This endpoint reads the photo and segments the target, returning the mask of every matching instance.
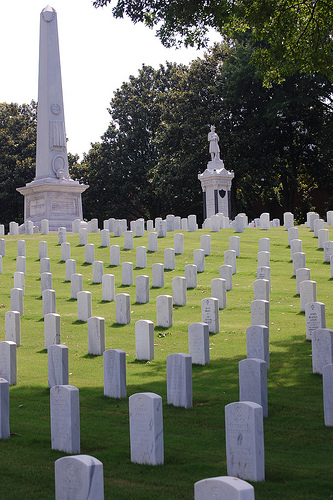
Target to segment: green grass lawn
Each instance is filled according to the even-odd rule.
[[[115,274],[116,293],[125,292],[131,295],[131,324],[118,326],[115,322],[115,302],[102,302],[102,285],[92,283],[92,265],[85,264],[84,247],[79,245],[78,234],[67,233],[67,241],[71,243],[71,258],[76,260],[76,272],[83,274],[83,289],[92,292],[92,315],[105,317],[106,349],[117,348],[126,351],[127,398],[120,401],[103,396],[103,357],[88,355],[87,323],[77,322],[77,302],[70,298],[70,283],[65,281],[65,263],[60,261],[61,251],[57,234],[6,236],[6,255],[3,259],[3,272],[0,276],[0,339],[5,340],[4,314],[10,309],[10,294],[16,269],[17,239],[26,240],[27,271],[25,279],[24,314],[21,318],[21,345],[17,350],[18,384],[10,388],[10,439],[0,441],[0,499],[54,499],[54,461],[66,454],[51,449],[47,353],[44,347],[44,328],[40,287],[40,263],[38,259],[38,241],[47,240],[56,299],[57,311],[61,316],[61,342],[69,347],[69,382],[80,390],[81,453],[92,455],[104,463],[105,499],[192,499],[194,482],[201,479],[226,474],[224,406],[238,400],[238,362],[246,357],[246,329],[251,323],[251,302],[253,298],[253,282],[256,278],[258,239],[269,236],[271,248],[270,365],[268,375],[268,418],[264,422],[266,482],[254,483],[256,500],[297,499],[333,499],[333,428],[324,426],[322,376],[312,374],[311,343],[305,339],[305,316],[300,311],[300,300],[296,292],[296,281],[292,274],[288,233],[281,227],[263,231],[259,229],[246,229],[240,236],[241,255],[237,259],[237,274],[233,276],[233,289],[227,293],[227,308],[220,312],[220,333],[210,336],[210,365],[193,367],[193,408],[187,409],[167,405],[166,358],[169,353],[188,352],[188,324],[201,321],[201,299],[210,296],[210,281],[218,276],[219,265],[224,264],[224,251],[229,248],[229,237],[236,233],[226,228],[215,234],[203,229],[194,233],[184,232],[184,253],[176,256],[176,270],[165,272],[165,285],[163,289],[150,288],[150,303],[137,305],[135,297],[135,275],[148,274],[152,282],[151,265],[156,262],[164,262],[164,248],[173,247],[173,232],[158,240],[158,251],[147,255],[147,269],[136,269],[136,246],[148,246],[148,235],[134,239],[134,250],[124,250],[124,238],[110,237],[111,244],[120,245],[121,262],[130,261],[134,263],[134,286],[121,286],[121,266],[110,266],[109,249],[100,246],[100,234],[88,234],[88,243],[95,243],[95,259],[104,261],[104,272]],[[198,287],[187,291],[187,306],[173,308],[174,325],[169,329],[155,327],[155,358],[149,363],[136,361],[134,326],[139,319],[148,319],[156,323],[156,296],[162,294],[172,295],[172,277],[184,275],[184,265],[193,263],[193,250],[200,247],[201,234],[211,234],[212,254],[206,257],[205,272],[198,274]],[[164,440],[165,458],[163,466],[136,465],[130,462],[128,395],[147,391],[159,394],[163,399]],[[330,266],[324,263],[323,251],[318,249],[318,241],[306,227],[300,227],[299,232],[312,280],[317,281],[317,300],[326,304],[326,327],[333,327],[333,299]],[[332,241],[333,229],[329,228]]]

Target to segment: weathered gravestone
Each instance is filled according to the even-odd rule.
[[[195,249],[193,252],[193,262],[197,267],[197,273],[199,273],[204,272],[205,268],[205,253],[203,249]]]
[[[130,306],[130,295],[125,293],[118,293],[115,298],[116,323],[121,324],[129,324],[131,320],[131,318],[130,313],[131,315]]]
[[[70,254],[71,250],[70,243],[68,242],[64,242],[62,243],[61,244],[61,261],[66,262],[68,258],[69,260],[70,258]]]
[[[297,252],[293,253],[293,275],[296,276],[296,273],[297,269],[306,267],[306,262],[305,253],[303,252]]]
[[[102,283],[103,269],[103,261],[94,261],[93,264],[93,283]]]
[[[17,243],[17,256],[26,256],[26,244],[25,240],[18,240]]]
[[[270,252],[270,239],[268,238],[260,238],[259,241],[259,252],[264,251],[271,253]]]
[[[160,295],[156,297],[157,324],[157,326],[168,328],[172,326],[173,322],[173,300],[172,296],[168,295]]]
[[[267,366],[264,360],[256,358],[247,358],[249,359],[244,359],[239,362],[239,401],[249,401],[254,402],[262,406],[264,419],[268,417],[268,408],[267,385]]]
[[[24,256],[18,256],[16,260],[16,270],[24,273],[24,276],[26,273],[26,257]]]
[[[172,279],[172,284],[173,304],[176,306],[185,306],[187,302],[187,288],[186,279],[187,278],[178,276]]]
[[[71,276],[76,273],[76,260],[72,259],[67,259],[65,265],[65,271],[66,275],[65,278],[67,282],[71,281]]]
[[[104,500],[103,464],[97,459],[88,455],[76,455],[68,457],[63,457],[55,461],[55,500]]]
[[[316,302],[317,300],[317,291],[316,282],[311,280],[305,280],[300,283],[300,311],[304,312],[306,304],[310,302]]]
[[[145,268],[147,265],[147,251],[145,246],[138,246],[136,249],[136,267],[139,268]]]
[[[201,235],[200,239],[201,249],[204,250],[205,256],[210,255],[211,253],[211,236],[206,234],[202,235]]]
[[[20,314],[19,311],[7,311],[5,314],[5,340],[14,342],[18,346],[20,346],[21,342]]]
[[[251,302],[251,325],[263,325],[269,327],[269,302],[265,300],[255,300]]]
[[[227,467],[227,474],[251,481],[265,481],[265,476],[264,442],[263,419],[263,411],[262,406],[252,402],[235,402],[226,405],[225,410],[226,445]]]
[[[232,269],[232,274],[236,274],[237,270],[236,259],[236,251],[234,250],[228,250],[224,251],[224,259],[225,265],[231,265]]]
[[[240,255],[240,238],[237,236],[233,236],[229,237],[229,250],[234,250],[236,253],[236,257],[239,257]]]
[[[296,286],[297,294],[300,294],[300,286],[301,282],[306,280],[310,280],[310,269],[306,268],[298,268],[296,271]]]
[[[324,243],[327,241],[329,241],[329,230],[324,228],[318,230],[318,248],[320,249],[324,249]]]
[[[113,398],[125,398],[127,394],[126,387],[126,355],[125,351],[118,349],[109,349],[103,352],[104,391],[104,395]]]
[[[148,251],[151,252],[156,252],[158,249],[158,236],[156,232],[152,232],[148,234]]]
[[[134,248],[133,237],[133,231],[125,231],[124,234],[124,246],[125,250],[129,250]]]
[[[93,263],[95,259],[94,244],[90,243],[91,244],[87,243],[85,246],[85,263],[91,264]]]
[[[101,232],[101,246],[104,247],[109,247],[110,245],[110,237],[109,230],[107,229],[102,229]]]
[[[136,302],[139,303],[148,303],[150,295],[149,294],[149,276],[147,275],[138,275],[136,278]]]
[[[289,212],[285,212],[283,215],[284,225],[285,230],[289,230],[288,229],[293,227],[294,225],[294,217],[293,213]]]
[[[323,392],[324,412],[324,416],[325,426],[333,426],[333,363],[323,366]]]
[[[105,350],[105,319],[102,317],[92,316],[89,317],[87,322],[88,332],[88,354],[97,355],[102,355]]]
[[[0,439],[6,439],[10,437],[9,411],[9,381],[3,378],[0,378]]]
[[[325,241],[324,244],[324,262],[330,262],[331,256],[332,254],[333,256],[333,241]]]
[[[316,330],[326,328],[325,308],[325,304],[320,302],[308,302],[305,306],[306,331],[306,339],[311,341],[312,337],[312,333]]]
[[[164,286],[164,265],[161,263],[154,263],[152,266],[152,286],[155,288],[160,288]]]
[[[90,317],[92,316],[92,299],[91,292],[87,291],[79,291],[77,294],[77,300],[78,320],[80,321],[87,322]]]
[[[194,500],[255,500],[255,495],[253,486],[245,481],[236,477],[224,476],[209,478],[198,481],[194,485]]]
[[[184,235],[181,233],[176,233],[174,236],[174,246],[175,254],[183,254],[184,252]]]
[[[317,373],[322,374],[324,366],[333,363],[333,330],[325,328],[321,328],[312,332],[312,367],[313,373]]]
[[[184,270],[186,281],[186,285],[187,289],[197,287],[197,266],[194,264],[189,264],[185,265]]]
[[[80,422],[79,399],[79,390],[75,387],[71,385],[59,385],[51,387],[50,392],[51,430],[51,448],[72,454],[75,453],[80,453]]]
[[[40,274],[44,273],[45,272],[50,272],[50,258],[44,257],[43,256],[40,260]]]
[[[172,248],[166,248],[164,251],[164,268],[167,270],[174,270],[175,268],[175,250]]]
[[[133,285],[133,263],[131,262],[123,262],[122,265],[122,285],[129,286]]]
[[[260,251],[257,253],[257,257],[258,267],[262,267],[265,266],[270,267],[270,253],[266,251]]]
[[[288,230],[288,245],[290,245],[292,240],[294,239],[298,239],[298,228],[296,227],[290,227]]]
[[[269,230],[270,228],[270,214],[268,213],[262,213],[260,216],[260,229],[263,230]]]
[[[60,315],[56,313],[49,313],[44,316],[44,341],[45,349],[48,349],[50,345],[56,344],[60,344],[61,338],[61,320]]]
[[[41,295],[43,294],[44,290],[51,289],[52,289],[52,273],[46,272],[45,272],[41,274]]]
[[[270,292],[269,281],[264,279],[258,279],[253,282],[254,289],[254,300],[262,300],[269,301],[270,297]]]
[[[115,298],[115,276],[112,274],[104,274],[102,277],[102,300],[105,301],[113,301]]]
[[[71,298],[77,300],[77,296],[79,292],[83,291],[83,275],[79,273],[75,273],[71,275]]]
[[[232,290],[233,286],[232,275],[232,266],[230,265],[225,264],[220,266],[219,267],[219,277],[226,280],[226,290]]]
[[[52,313],[56,313],[56,295],[55,290],[51,289],[46,289],[42,291],[43,312],[43,313],[44,318],[46,314]]]
[[[48,346],[48,387],[50,388],[55,386],[64,385],[68,385],[69,377],[68,354],[68,347],[64,345],[58,344],[59,345],[54,344]]]
[[[154,323],[149,320],[140,320],[135,323],[135,336],[136,358],[138,360],[144,360],[151,361],[154,357]]]
[[[38,246],[39,250],[39,259],[41,260],[43,258],[47,258],[47,242],[45,241],[40,241]]]
[[[219,303],[219,309],[223,309],[227,307],[227,305],[226,280],[221,278],[215,278],[211,280],[211,296],[218,299]]]
[[[10,294],[11,310],[14,311],[18,311],[22,317],[24,312],[23,301],[23,290],[20,288],[14,288],[10,290]]]
[[[293,257],[294,253],[298,252],[302,252],[302,240],[300,239],[294,239],[290,241],[290,246],[291,260],[293,260]]]
[[[119,245],[111,245],[110,248],[110,265],[113,266],[119,266],[120,264],[120,249]]]
[[[81,245],[85,246],[88,242],[88,232],[87,228],[80,228],[79,231],[79,245]]]
[[[186,408],[191,408],[193,403],[192,400],[192,359],[190,355],[182,353],[175,353],[167,356],[167,403],[176,406],[180,406]]]
[[[269,355],[269,328],[265,326],[261,325],[254,325],[246,328],[247,352],[247,358],[256,358],[264,360],[266,364],[268,370],[270,366]]]
[[[131,460],[134,463],[153,465],[163,465],[164,461],[163,415],[162,410],[162,398],[156,394],[148,392],[134,394],[129,397],[130,436]]]
[[[265,279],[269,281],[269,287],[271,291],[271,276],[270,267],[266,266],[262,266],[257,268],[256,275],[257,279]]]
[[[213,298],[206,298],[201,300],[202,322],[208,324],[209,332],[214,333],[219,333],[219,299],[211,297]]]
[[[11,341],[2,341],[0,344],[0,377],[3,378],[9,382],[9,385],[17,385],[17,346],[15,342]]]
[[[192,364],[196,364],[203,365],[209,364],[210,360],[209,345],[209,332],[208,325],[199,321],[198,323],[193,323],[188,326],[189,353],[192,359]]]

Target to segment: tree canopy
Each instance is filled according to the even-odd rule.
[[[278,216],[282,210],[296,212],[300,219],[311,208],[311,190],[323,187],[329,192],[332,181],[333,134],[332,105],[333,83],[317,75],[295,74],[287,78],[282,84],[263,88],[261,75],[251,61],[254,43],[245,35],[242,42],[237,42],[231,47],[227,44],[217,44],[188,67],[182,65],[168,64],[156,70],[148,66],[143,66],[136,77],[132,76],[115,94],[110,104],[111,122],[100,143],[94,144],[80,166],[71,161],[71,175],[91,186],[84,196],[84,211],[87,217],[96,216],[101,220],[110,217],[133,219],[139,217],[152,218],[172,213],[184,217],[194,212],[202,220],[202,195],[197,171],[205,169],[209,158],[207,136],[211,124],[215,124],[220,137],[221,155],[227,169],[235,172],[232,193],[233,214],[244,211],[252,218],[264,207]]]
[[[37,107],[36,103],[32,101],[31,104],[0,103],[0,191],[1,223],[7,224],[11,221],[23,222],[23,196],[16,191],[16,187],[21,187],[33,180],[35,172],[36,154]]]
[[[250,29],[256,44],[253,59],[262,72],[265,83],[280,81],[295,71],[302,71],[306,73],[318,72],[333,80],[333,3],[329,0],[201,0],[118,0],[112,10],[114,16],[118,18],[128,16],[134,23],[141,22],[151,28],[157,27],[157,34],[165,46],[184,44],[201,47],[206,44],[208,29],[215,28],[226,39],[237,39],[240,33]],[[107,6],[113,0],[95,0],[93,3],[95,7]]]

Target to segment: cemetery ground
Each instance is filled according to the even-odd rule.
[[[10,310],[10,293],[16,268],[17,240],[25,238],[27,266],[25,281],[24,314],[21,318],[21,344],[17,350],[17,386],[10,386],[10,439],[0,440],[0,499],[54,499],[54,461],[67,454],[51,449],[50,412],[47,366],[47,352],[44,348],[44,330],[38,250],[38,241],[47,240],[54,289],[56,293],[56,312],[61,315],[61,342],[69,348],[69,383],[79,389],[81,453],[91,455],[103,462],[105,499],[192,499],[194,482],[202,479],[226,474],[226,455],[224,406],[239,399],[238,362],[246,357],[246,328],[251,325],[251,302],[253,298],[253,282],[256,278],[258,239],[270,237],[271,282],[270,307],[270,369],[268,373],[268,418],[264,420],[265,464],[266,482],[254,483],[256,500],[333,498],[332,466],[333,428],[324,426],[322,376],[312,374],[311,343],[305,339],[305,314],[300,312],[300,299],[296,292],[296,280],[293,274],[287,231],[279,227],[264,231],[254,227],[240,234],[240,255],[237,259],[237,272],[233,277],[233,289],[227,292],[227,308],[220,311],[220,333],[210,336],[210,364],[205,366],[193,365],[193,407],[189,409],[167,405],[166,358],[169,353],[188,352],[188,324],[201,321],[201,299],[211,296],[210,280],[219,276],[219,266],[224,264],[224,251],[229,248],[229,237],[236,234],[233,229],[222,229],[217,234],[204,229],[196,232],[179,231],[184,233],[184,253],[176,256],[176,270],[164,272],[164,288],[152,288],[151,264],[164,261],[164,248],[173,247],[174,232],[167,233],[167,238],[158,238],[158,252],[147,252],[147,268],[136,269],[135,247],[145,245],[148,249],[148,232],[142,237],[134,237],[134,250],[124,250],[124,238],[111,236],[110,243],[120,245],[121,262],[132,261],[134,269],[134,285],[121,286],[121,266],[110,266],[110,248],[100,246],[100,234],[88,233],[88,243],[95,243],[95,260],[104,261],[104,273],[115,274],[116,293],[125,292],[131,296],[131,323],[126,325],[115,324],[115,302],[102,302],[102,284],[93,284],[92,265],[84,263],[84,247],[79,245],[79,234],[67,233],[67,240],[71,245],[71,258],[76,260],[76,272],[83,274],[83,289],[92,292],[92,315],[105,317],[106,349],[117,348],[126,351],[127,398],[117,400],[103,396],[103,356],[88,355],[87,324],[77,320],[77,301],[70,298],[71,284],[65,281],[65,263],[61,261],[61,251],[57,234],[5,236],[6,254],[3,258],[3,272],[0,276],[0,340],[5,340],[5,312]],[[134,465],[130,460],[128,397],[136,392],[154,392],[163,398],[164,450],[164,466]],[[201,234],[210,234],[212,253],[205,258],[205,271],[198,274],[198,287],[187,290],[187,306],[173,308],[173,326],[169,328],[156,327],[156,296],[163,294],[172,295],[172,277],[184,275],[184,265],[193,263],[193,250],[199,248]],[[333,299],[330,266],[324,263],[323,251],[318,249],[318,241],[308,227],[300,227],[299,232],[312,280],[317,281],[317,300],[326,304],[326,328],[333,328]],[[134,325],[140,318],[154,321],[155,358],[151,362],[136,361]],[[143,305],[135,302],[135,276],[146,273],[150,278],[150,302]],[[333,229],[329,228],[332,241]]]

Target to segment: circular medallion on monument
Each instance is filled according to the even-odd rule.
[[[51,110],[54,115],[59,115],[61,111],[61,106],[59,104],[55,103],[51,105]]]
[[[45,22],[50,22],[54,19],[56,12],[54,8],[52,7],[48,6],[42,10],[42,16]]]
[[[52,166],[52,168],[58,179],[64,178],[65,161],[63,157],[59,155],[53,159]]]

